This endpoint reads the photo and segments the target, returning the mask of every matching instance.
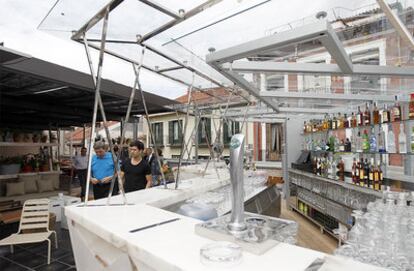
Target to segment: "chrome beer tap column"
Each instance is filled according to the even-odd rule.
[[[231,138],[230,147],[230,176],[232,188],[232,204],[231,217],[230,221],[228,225],[228,229],[232,232],[239,232],[247,229],[246,224],[244,220],[244,191],[243,168],[244,142],[244,134],[236,134]]]

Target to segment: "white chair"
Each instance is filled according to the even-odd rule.
[[[31,243],[36,243],[46,241],[48,241],[48,264],[50,264],[51,250],[51,241],[49,237],[53,232],[55,241],[56,248],[58,247],[56,231],[49,231],[49,199],[33,199],[25,201],[22,211],[19,229],[17,233],[5,238],[0,241],[0,245],[11,245],[11,253],[15,252],[13,251],[13,245]],[[23,233],[27,230],[33,231],[30,233]]]

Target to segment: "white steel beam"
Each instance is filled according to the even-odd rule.
[[[207,63],[215,65],[223,63],[229,62],[251,56],[257,53],[261,53],[277,49],[278,48],[296,43],[318,39],[327,34],[328,26],[329,22],[325,21],[320,21],[316,23],[303,26],[292,30],[279,33],[269,36],[254,40],[209,54],[206,58]]]
[[[413,49],[414,51],[414,40],[412,34],[406,27],[400,19],[397,14],[393,13],[393,12],[385,0],[377,0],[377,2],[381,9],[383,11],[393,27],[395,28],[400,37],[406,41],[410,46],[412,51]]]
[[[306,108],[284,107],[279,107],[279,112],[284,113],[310,113],[323,114],[337,112],[341,110],[337,108],[334,108],[334,110],[330,109],[311,108]]]
[[[262,100],[259,94],[260,91],[252,85],[240,75],[231,71],[224,71],[224,69],[221,73],[243,89],[247,91],[252,95],[258,99],[277,112],[278,110],[278,105],[273,102],[274,101],[268,100]],[[212,67],[216,68],[218,67],[214,66]]]
[[[249,116],[254,115],[271,114],[275,114],[275,111],[272,110],[267,108],[260,108],[252,106],[249,106],[247,110],[247,115]],[[235,117],[240,116],[244,114],[246,110],[246,107],[242,107],[244,108],[236,108],[238,109],[232,108],[231,110],[229,109],[224,116],[229,117]]]
[[[324,93],[317,93],[299,92],[265,91],[261,91],[260,94],[261,97],[282,98],[287,98],[310,99],[316,99],[339,100],[344,100],[367,101],[371,101],[373,100],[377,101],[392,102],[396,99],[394,95],[385,95],[377,94],[373,95],[365,94],[354,94]]]
[[[337,64],[340,68],[343,73],[351,73],[353,69],[353,65],[351,60],[347,53],[346,52],[341,42],[337,36],[335,32],[331,26],[327,21],[327,30],[326,34],[321,36],[320,40],[325,47],[328,51],[333,59],[335,59],[335,60]]]
[[[231,64],[226,63],[222,65],[222,69],[227,70],[232,70],[235,72],[264,72],[287,73],[327,74],[348,75],[378,75],[386,77],[391,76],[411,77],[414,76],[414,67],[408,67],[381,66],[371,65],[353,65],[353,73],[344,73],[337,64],[328,64],[306,63],[282,62],[271,62],[249,61],[236,61]]]
[[[245,43],[232,47],[207,55],[207,63],[217,65],[223,63],[230,62],[257,54],[275,50],[285,46],[313,40],[319,40],[325,47],[338,64],[342,72],[351,74],[353,65],[342,44],[328,21],[320,21],[315,23],[307,25],[287,31]]]
[[[242,118],[238,117],[240,118],[231,118],[231,120],[239,122],[244,122],[245,119],[247,122],[251,122],[268,123],[284,123],[286,119],[287,118],[265,118],[255,117],[257,118],[247,117],[246,119]]]

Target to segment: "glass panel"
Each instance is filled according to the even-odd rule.
[[[151,7],[136,0],[124,0],[121,4],[111,11],[109,18],[108,25],[107,39],[136,40],[136,35],[143,35],[164,24],[173,19],[173,18]],[[60,31],[70,32],[78,29],[91,19],[96,13],[109,2],[105,0],[90,0],[78,1],[75,6],[72,0],[60,0],[56,6],[51,11],[40,27],[41,30]],[[88,38],[100,38],[103,23],[103,19],[87,32]]]
[[[184,69],[180,69],[182,70],[168,71],[163,73],[165,74],[181,80],[191,85],[192,81],[193,74],[191,71]],[[194,82],[193,86],[197,88],[208,88],[217,87],[217,85],[197,75],[194,75]]]
[[[172,20],[172,18],[147,5],[135,0],[125,0],[119,6],[112,10],[109,17],[108,26],[107,39],[136,40],[136,35],[142,35],[142,36]],[[102,21],[88,31],[88,37],[93,37],[93,34],[101,32],[102,26]],[[100,35],[96,36],[100,38]]]
[[[107,43],[105,47],[109,50],[115,52],[135,61],[139,63],[142,58],[142,46],[135,44],[121,44]],[[160,70],[178,66],[175,63],[155,53],[148,49],[146,49],[144,53],[143,64],[147,66],[152,69],[156,69]]]
[[[57,32],[61,32],[61,31],[70,33],[74,30],[77,30],[96,14],[99,10],[105,6],[109,2],[106,0],[90,0],[76,1],[76,5],[73,1],[67,0],[60,0],[56,5],[50,12],[50,13],[39,27],[39,30],[51,31],[51,33]]]

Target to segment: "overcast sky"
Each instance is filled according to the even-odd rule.
[[[269,33],[269,29],[306,17],[312,16],[320,10],[330,11],[335,7],[344,7],[336,12],[352,13],[346,9],[354,9],[376,2],[372,0],[291,0],[287,1],[275,0],[214,26],[198,32],[178,41],[186,50],[174,43],[167,45],[162,45],[166,42],[199,28],[233,13],[265,0],[223,0],[221,3],[209,9],[205,13],[195,17],[154,38],[148,43],[181,60],[186,60],[191,64],[202,61],[194,55],[204,58],[210,47],[221,49],[263,36]],[[6,47],[49,61],[88,73],[89,70],[83,46],[69,39],[70,31],[79,27],[109,0],[60,0],[50,15],[38,31],[36,28],[57,0],[0,0],[0,42],[4,42]],[[136,34],[145,33],[171,19],[154,11],[135,0],[126,0],[120,6],[111,13],[109,35],[114,38],[132,39]],[[187,87],[171,81],[149,72],[143,72],[142,77],[143,90],[170,98],[175,98],[185,93]],[[111,57],[106,57],[103,73],[103,77],[131,86],[135,78],[130,64],[123,63]],[[158,2],[169,6],[173,11],[182,8],[187,10],[202,0],[159,0]],[[113,47],[132,55],[135,59],[140,59],[140,50],[130,46],[125,48]],[[158,60],[146,54],[144,58],[151,65],[156,65]],[[204,65],[199,65],[202,71],[212,76],[218,76]],[[183,71],[174,73],[174,75],[188,79],[191,74],[187,75]],[[91,31],[91,35],[99,34],[99,26]],[[161,61],[159,67],[169,66],[169,62]],[[195,84],[207,86],[201,80]],[[97,56],[94,52],[95,64]]]

